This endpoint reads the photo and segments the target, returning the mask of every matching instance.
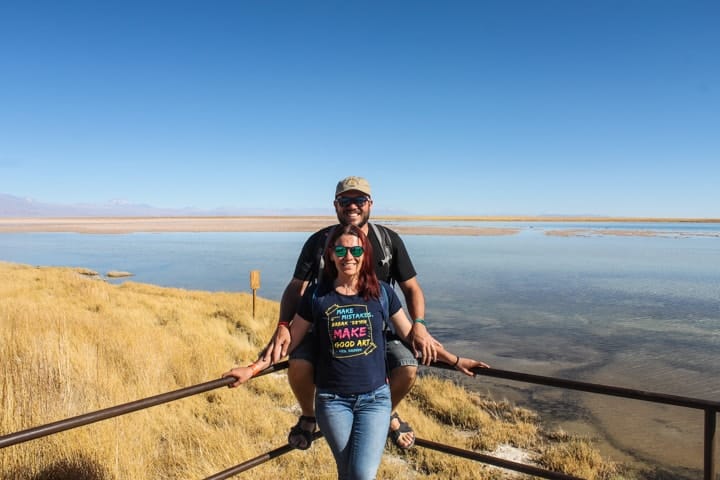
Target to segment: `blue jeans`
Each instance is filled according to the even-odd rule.
[[[317,422],[334,456],[337,466],[339,480],[373,480],[380,464],[388,433],[391,410],[391,399],[389,386],[385,384],[371,392],[353,395],[340,395],[320,389],[316,392],[315,403]]]

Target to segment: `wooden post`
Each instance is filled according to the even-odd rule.
[[[253,312],[253,318],[255,318],[256,294],[256,290],[260,288],[260,270],[254,270],[250,272],[250,286],[252,290],[253,296],[252,308]]]

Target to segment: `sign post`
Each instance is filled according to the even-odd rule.
[[[252,290],[253,297],[252,304],[252,312],[253,318],[255,318],[256,296],[256,290],[260,288],[260,270],[254,270],[250,272],[250,286]]]

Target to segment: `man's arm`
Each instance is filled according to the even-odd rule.
[[[425,302],[423,293],[416,276],[405,281],[398,283],[402,291],[410,314],[410,318],[413,324],[410,336],[415,355],[422,354],[423,364],[428,365],[432,362],[437,361],[437,347],[442,345],[429,334],[424,323],[425,309]],[[415,319],[421,319],[417,323]]]
[[[274,335],[262,353],[263,360],[275,363],[287,355],[291,340],[289,327],[289,323],[293,318],[296,312],[297,306],[309,282],[295,278],[293,278],[286,287],[281,298],[279,320],[277,328]]]
[[[456,369],[470,376],[476,376],[472,370],[475,368],[489,368],[488,364],[468,358],[463,358],[446,350],[442,345],[437,344],[435,353],[438,360],[452,366]],[[403,309],[399,309],[391,318],[396,331],[402,340],[406,341],[410,340],[411,323],[407,318]]]
[[[411,278],[411,279],[398,283],[403,293],[409,312],[411,321],[416,318],[423,318],[425,314],[425,301],[423,292],[416,277]]]
[[[295,278],[293,278],[286,287],[281,298],[280,307],[279,322],[289,322],[293,319],[297,309],[298,304],[309,282]]]

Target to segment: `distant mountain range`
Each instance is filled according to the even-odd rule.
[[[7,194],[0,193],[0,217],[161,217],[184,216],[231,216],[316,215],[333,215],[332,208],[279,209],[242,208],[236,207],[220,207],[212,209],[182,208],[177,209],[167,208],[160,208],[149,205],[132,203],[123,201],[113,201],[103,204],[56,204],[39,202],[30,198],[23,198]]]

